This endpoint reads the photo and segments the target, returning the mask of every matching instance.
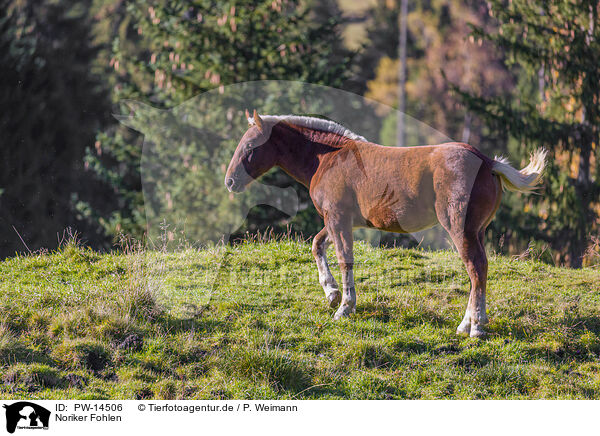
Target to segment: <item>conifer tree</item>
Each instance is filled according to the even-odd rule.
[[[9,256],[19,252],[55,247],[66,226],[73,226],[86,233],[87,242],[96,242],[102,238],[94,226],[87,227],[74,208],[72,198],[84,191],[96,189],[91,185],[84,183],[83,158],[86,146],[93,144],[95,134],[108,113],[107,97],[103,84],[93,66],[96,53],[90,35],[91,24],[87,11],[91,1],[15,1],[0,0],[0,94],[0,136],[2,140],[2,158],[0,162],[0,256]]]
[[[507,61],[522,77],[513,98],[487,98],[455,88],[468,108],[479,115],[501,136],[508,135],[512,140],[509,150],[510,156],[520,158],[523,163],[534,148],[544,146],[551,152],[544,186],[539,195],[529,196],[524,209],[516,206],[514,193],[508,203],[515,207],[502,207],[493,225],[496,236],[505,235],[507,242],[522,248],[534,241],[546,243],[553,249],[555,261],[577,267],[582,265],[584,252],[592,235],[597,235],[600,228],[599,218],[600,172],[600,25],[598,17],[600,5],[595,0],[582,0],[577,2],[516,0],[492,0],[489,13],[499,21],[498,32],[488,33],[479,27],[474,27],[474,36],[491,41],[506,53]]]

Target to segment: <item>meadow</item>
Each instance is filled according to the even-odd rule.
[[[455,330],[463,315],[470,282],[456,252],[374,247],[358,242],[355,248],[358,305],[355,316],[333,323],[333,312],[325,302],[308,242],[285,239],[277,241],[247,241],[237,245],[169,252],[131,247],[120,253],[98,254],[71,241],[55,252],[16,256],[0,263],[0,397],[7,399],[504,399],[600,399],[600,268],[574,269],[559,268],[534,260],[490,254],[488,293],[489,336],[484,340],[456,336]],[[332,270],[339,282],[339,273],[333,264]]]

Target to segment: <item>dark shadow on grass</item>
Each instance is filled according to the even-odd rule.
[[[231,322],[210,318],[206,318],[201,315],[199,315],[189,318],[183,318],[167,314],[163,314],[153,322],[165,331],[173,333],[192,332],[196,332],[200,331],[209,333],[214,332],[227,333],[231,331],[232,326]]]
[[[404,311],[397,315],[397,319],[402,327],[407,328],[417,327],[423,325],[424,323],[429,324],[437,328],[454,328],[455,326],[453,321],[444,317],[435,310],[427,308],[422,308],[418,311]]]
[[[380,302],[368,302],[362,303],[359,301],[357,305],[356,311],[362,319],[374,319],[383,323],[389,322],[392,316],[392,309],[389,304]]]
[[[0,364],[8,366],[17,363],[23,363],[30,364],[35,363],[51,365],[55,362],[48,354],[42,351],[20,345],[16,345],[8,349],[0,350]]]

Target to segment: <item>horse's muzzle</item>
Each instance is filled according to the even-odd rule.
[[[244,189],[244,187],[238,184],[236,184],[236,181],[232,178],[226,178],[225,181],[225,185],[229,192],[236,193],[242,192]]]

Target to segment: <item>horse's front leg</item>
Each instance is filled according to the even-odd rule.
[[[334,308],[338,306],[340,303],[342,295],[338,285],[330,270],[327,260],[326,252],[328,247],[332,242],[328,235],[327,228],[323,228],[313,239],[312,252],[317,265],[319,277],[319,281],[324,291],[330,307]]]
[[[326,229],[335,246],[336,254],[342,275],[342,282],[343,288],[341,304],[334,316],[335,320],[346,317],[355,312],[356,300],[353,273],[353,246],[352,223],[350,219],[340,214],[328,214],[326,220]]]

